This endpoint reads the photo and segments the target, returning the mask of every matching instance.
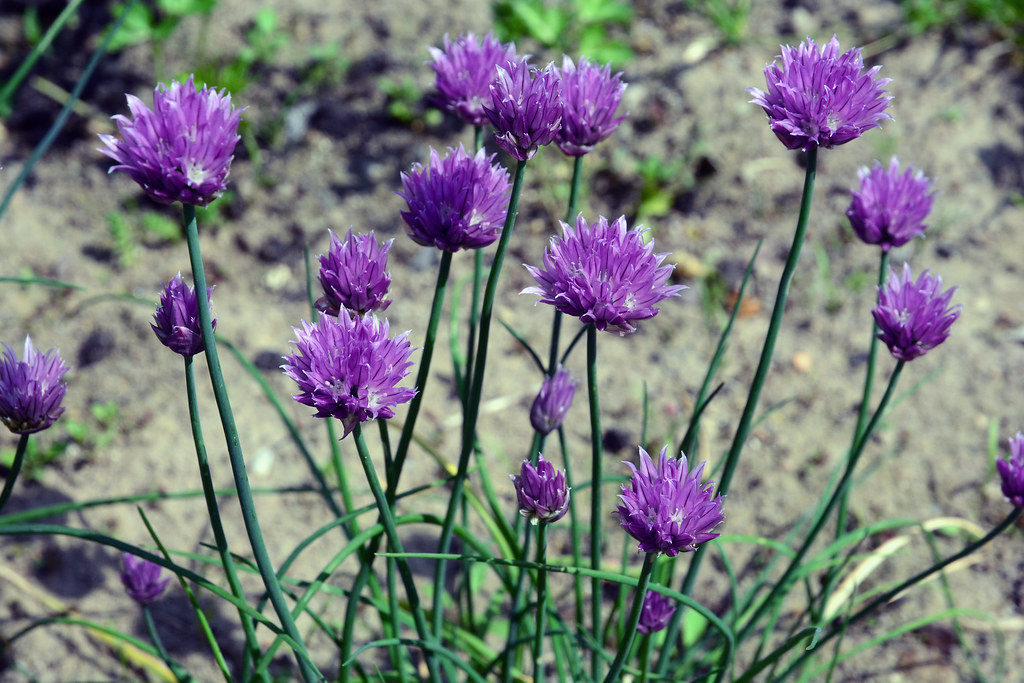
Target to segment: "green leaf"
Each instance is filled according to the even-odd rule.
[[[110,42],[108,48],[109,52],[115,52],[130,46],[147,42],[152,38],[154,17],[151,10],[143,3],[134,3],[129,9],[119,29]],[[115,19],[119,18],[125,11],[125,3],[119,3],[112,8],[112,14]]]
[[[210,13],[216,5],[217,0],[157,0],[157,6],[164,12],[170,15],[181,17],[197,14]]]
[[[580,40],[580,54],[590,57],[601,64],[611,63],[614,68],[618,68],[632,60],[634,56],[633,50],[627,45],[621,41],[608,39],[606,32],[602,26],[590,26],[583,30]]]
[[[141,223],[142,227],[146,232],[154,235],[165,241],[172,242],[178,242],[182,240],[183,236],[179,222],[161,213],[153,211],[147,211],[141,215]]]
[[[552,47],[556,45],[569,24],[569,15],[558,8],[548,8],[537,2],[514,2],[511,7],[512,12],[524,25],[529,35],[545,46]]]
[[[611,23],[626,26],[631,25],[633,18],[633,9],[631,5],[613,0],[577,0],[578,18],[583,24],[602,24]]]

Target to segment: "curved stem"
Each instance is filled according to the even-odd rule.
[[[881,418],[894,392],[905,362],[899,361],[891,376],[885,393],[871,419],[850,454],[846,470],[837,485],[833,494],[825,506],[820,512],[817,519],[793,557],[784,573],[774,585],[737,635],[737,640],[741,642],[765,612],[772,607],[776,599],[788,590],[788,585],[817,536],[825,525],[832,511],[846,491],[852,478],[853,472],[870,436]]]
[[[805,651],[777,680],[785,680],[790,673],[803,664],[806,659],[814,655],[817,649],[838,635],[845,632],[853,624],[868,616],[903,592],[959,560],[970,555],[991,541],[1016,523],[1024,510],[1015,507],[1010,514],[987,534],[953,555],[911,577],[892,589],[878,596],[867,605],[847,619],[841,621],[830,628],[827,633],[817,640],[815,649]]]
[[[176,679],[182,683],[194,681],[193,677],[186,671],[182,668],[180,664],[171,658],[164,646],[157,630],[149,605],[141,604],[144,620],[149,636],[158,655],[171,670]]]
[[[14,484],[21,470],[27,449],[30,434],[21,434],[19,439],[14,458],[10,469],[5,481],[3,489],[0,493],[0,512],[1,514],[12,493]]]
[[[587,382],[590,418],[592,461],[591,496],[591,568],[598,572],[601,568],[603,515],[601,513],[602,499],[601,501],[603,451],[597,376],[597,331],[595,325],[589,325],[587,329]],[[595,576],[592,580],[591,608],[592,630],[595,646],[592,656],[592,672],[596,679],[600,663],[601,631],[602,581]]]
[[[618,680],[622,669],[631,649],[637,630],[644,601],[653,571],[656,553],[646,553],[643,566],[642,566],[631,610],[627,620],[624,640],[620,643],[618,652],[604,680],[605,683],[613,683]]]
[[[460,457],[456,474],[452,486],[452,493],[438,545],[439,553],[447,553],[453,533],[456,512],[460,509],[470,456],[475,446],[476,421],[478,417],[486,366],[490,327],[498,282],[518,211],[518,204],[522,189],[527,161],[518,161],[514,174],[511,195],[506,219],[488,278],[481,310],[478,343],[466,414],[464,418]],[[436,635],[441,633],[443,622],[443,590],[438,589],[433,592],[433,630]],[[443,587],[447,560],[441,559],[435,564],[434,587]]]
[[[263,538],[257,516],[238,434],[225,383],[214,336],[204,267],[201,252],[194,206],[184,204],[183,219],[197,298],[202,334],[210,377],[225,437],[239,504],[242,511],[244,523],[256,564],[271,602],[280,620],[282,628],[293,641],[298,649],[295,654],[303,679],[308,683],[324,678],[312,663],[286,601]]]
[[[207,455],[198,404],[193,361],[193,356],[186,356],[184,360],[187,397],[190,421],[204,496],[216,545],[232,594],[241,601],[245,600],[243,591],[223,528]],[[249,658],[254,664],[262,657],[251,618],[239,609],[239,618],[245,635],[246,649]],[[262,676],[263,680],[270,680],[265,671]]]

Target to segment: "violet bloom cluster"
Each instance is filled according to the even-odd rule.
[[[496,144],[512,157],[520,161],[527,161],[535,156],[539,148],[554,141],[561,127],[563,105],[561,82],[557,69],[552,63],[541,69],[532,66],[525,57],[509,61],[505,65],[497,67],[497,76],[490,86],[491,106],[485,106],[484,110],[495,130],[494,137]]]
[[[676,603],[672,598],[655,592],[648,592],[645,597],[637,629],[642,634],[649,635],[665,629],[676,610]]]
[[[910,361],[926,353],[943,342],[949,336],[951,326],[960,315],[961,305],[949,306],[956,287],[942,291],[942,277],[931,275],[927,269],[914,281],[909,264],[905,264],[901,274],[890,268],[886,284],[878,289],[878,302],[872,313],[879,329],[878,338],[885,343],[894,357],[901,361]]]
[[[441,49],[432,46],[428,49],[433,60],[430,64],[436,74],[437,101],[440,106],[453,113],[470,125],[483,126],[489,119],[484,111],[484,104],[490,102],[490,85],[496,74],[496,68],[515,59],[515,45],[499,42],[490,32],[479,41],[471,32],[459,37],[453,44],[446,35]]]
[[[1008,439],[1011,453],[1009,459],[998,459],[996,464],[1001,480],[1002,491],[1007,500],[1016,507],[1024,507],[1024,434],[1018,432],[1015,437]]]
[[[171,350],[187,358],[204,351],[197,296],[193,288],[185,283],[180,272],[164,286],[151,326],[159,341]],[[208,302],[214,287],[207,287]],[[217,321],[215,317],[211,320],[213,329],[216,329]]]
[[[345,437],[360,423],[379,418],[393,418],[395,407],[412,399],[417,389],[396,386],[403,380],[412,364],[408,359],[412,349],[408,341],[408,331],[390,339],[388,323],[371,316],[360,317],[341,308],[337,317],[324,316],[314,325],[302,320],[302,329],[294,328],[297,338],[292,342],[296,350],[292,355],[284,357],[285,364],[281,366],[287,376],[298,384],[299,392],[292,397],[300,403],[316,408],[315,417],[335,417],[342,422]]]
[[[564,470],[557,470],[539,454],[536,467],[529,461],[524,461],[519,475],[509,475],[515,486],[520,514],[530,520],[531,524],[545,524],[554,522],[562,518],[568,509],[570,492]]]
[[[600,67],[587,58],[582,58],[575,65],[570,57],[564,56],[560,71],[563,105],[561,126],[556,137],[556,143],[563,153],[572,157],[582,156],[592,151],[596,144],[611,135],[626,116],[614,116],[627,85],[621,81],[621,73],[611,74],[610,65]]]
[[[327,253],[319,256],[320,269],[317,276],[325,294],[315,302],[316,309],[336,317],[342,307],[361,316],[372,311],[383,311],[391,304],[391,300],[386,298],[391,281],[387,267],[388,253],[394,240],[389,240],[382,245],[377,242],[373,233],[365,234],[354,234],[350,228],[344,242],[330,231],[330,245]]]
[[[579,214],[575,228],[562,222],[563,236],[552,238],[544,254],[544,269],[525,265],[539,285],[521,291],[539,296],[538,303],[547,303],[564,313],[578,318],[585,324],[593,324],[599,330],[613,330],[624,336],[635,331],[635,322],[652,317],[659,311],[655,304],[678,293],[687,287],[666,284],[674,266],[662,264],[668,253],[655,254],[653,242],[644,243],[644,228],[627,229],[624,215],[610,224],[603,215],[591,225]]]
[[[443,159],[432,148],[428,167],[415,163],[410,172],[401,174],[403,190],[396,193],[407,201],[408,210],[400,212],[407,226],[407,232],[416,243],[454,253],[461,249],[478,249],[488,246],[498,238],[507,216],[511,185],[507,171],[481,150],[471,157],[461,145],[456,149],[450,148]]]
[[[751,102],[762,107],[769,119],[771,129],[787,149],[807,151],[814,147],[830,148],[858,138],[866,131],[880,126],[880,120],[892,118],[886,111],[891,97],[883,87],[892,79],[877,78],[878,66],[865,71],[861,51],[855,48],[840,55],[838,37],[834,37],[821,49],[809,38],[797,47],[781,46],[781,66],[774,62],[764,69],[767,91],[751,88],[747,90],[754,98]]]
[[[934,193],[929,193],[932,183],[922,172],[911,166],[901,173],[898,160],[894,155],[887,169],[878,163],[871,168],[861,168],[858,173],[860,181],[860,188],[851,192],[851,203],[846,212],[855,233],[865,243],[879,245],[884,252],[903,245],[924,232],[927,227],[924,221],[932,207]]]
[[[65,410],[62,404],[66,390],[64,377],[68,369],[60,358],[59,350],[53,349],[41,354],[33,345],[28,335],[25,340],[23,361],[19,361],[13,349],[8,344],[3,344],[5,350],[0,359],[0,420],[11,432],[22,435],[38,432],[49,428]]]
[[[141,605],[148,605],[158,599],[170,581],[170,577],[161,578],[162,567],[155,563],[130,553],[124,553],[122,557],[123,569],[119,576],[128,596]]]
[[[568,371],[559,365],[554,374],[545,377],[540,390],[531,407],[530,420],[532,426],[538,433],[545,436],[561,425],[572,404],[577,384]]]
[[[233,108],[229,94],[209,88],[197,90],[191,75],[186,83],[172,82],[169,88],[160,83],[154,94],[154,105],[152,110],[131,94],[126,96],[133,119],[120,115],[115,116],[122,139],[103,134],[99,136],[105,147],[98,150],[118,162],[109,171],[124,171],[143,188],[154,201],[163,204],[177,202],[204,207],[225,190],[235,147],[240,137],[237,132],[242,109]]]
[[[702,483],[701,478],[705,463],[690,471],[684,454],[677,459],[667,457],[667,445],[660,453],[657,465],[641,446],[639,469],[626,461],[632,472],[630,487],[623,485],[617,512],[622,527],[638,542],[640,551],[666,554],[672,558],[680,552],[693,551],[699,545],[720,536],[713,529],[724,520],[721,497],[713,498],[713,482]]]

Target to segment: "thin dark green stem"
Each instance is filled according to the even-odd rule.
[[[613,683],[618,680],[633,643],[640,619],[643,604],[653,571],[656,553],[646,553],[643,566],[642,566],[633,602],[624,633],[624,638],[620,643],[617,654],[604,680],[605,683]]]
[[[416,381],[417,394],[412,399],[395,454],[392,475],[388,478],[387,497],[390,502],[394,502],[400,475],[411,443],[417,417],[424,396],[439,325],[452,258],[452,252],[442,251],[428,325]]]
[[[185,356],[184,361],[187,399],[192,433],[205,500],[216,545],[232,594],[241,601],[245,601],[244,594],[228,544],[224,531],[206,450],[198,403],[193,360],[193,356]],[[251,618],[239,609],[239,618],[245,635],[247,655],[254,664],[260,660],[261,654]],[[260,678],[270,680],[265,670]]]
[[[638,683],[647,683],[650,672],[650,661],[652,636],[646,633],[641,641],[639,659],[639,666],[641,675]]]
[[[538,525],[538,539],[536,553],[536,561],[538,565],[537,574],[537,591],[536,626],[533,653],[533,678],[535,683],[544,683],[544,673],[541,661],[545,628],[545,620],[547,609],[547,572],[543,565],[546,561],[547,529],[547,524],[541,521]]]
[[[601,493],[603,473],[603,450],[597,376],[597,331],[595,325],[589,325],[587,329],[587,382],[590,418],[592,461],[591,496],[591,568],[600,572],[602,555],[602,535],[603,521]],[[592,580],[591,609],[592,634],[596,646],[592,654],[592,673],[596,680],[600,664],[601,632],[602,581],[595,576]]]
[[[357,424],[352,433],[360,460],[370,489],[378,508],[380,517],[391,552],[398,554],[397,567],[406,591],[418,636],[427,644],[434,641],[425,617],[414,580],[406,558],[400,556],[405,552],[399,536],[392,512],[390,503],[381,487],[362,434],[361,425]],[[424,652],[432,681],[441,681],[440,674],[432,649]]]
[[[163,644],[156,627],[149,605],[141,605],[145,624],[152,643],[158,655],[171,670],[177,680],[183,683],[194,681],[193,677],[178,663],[170,657]]]
[[[7,503],[12,493],[14,484],[21,470],[27,449],[30,434],[21,434],[18,443],[13,461],[5,481],[3,489],[0,493],[0,514]]]
[[[900,360],[894,369],[883,397],[861,436],[851,451],[846,470],[825,507],[820,511],[814,524],[804,538],[800,547],[791,559],[787,569],[774,585],[737,635],[737,640],[742,642],[747,634],[754,628],[760,618],[766,611],[773,609],[775,601],[788,590],[790,581],[799,568],[801,562],[850,484],[854,470],[870,436],[883,415],[896,387],[905,362]]]
[[[222,371],[212,326],[205,271],[202,258],[194,206],[184,204],[183,218],[198,304],[202,334],[210,377],[224,433],[239,503],[250,544],[256,564],[271,602],[280,620],[282,628],[293,641],[298,649],[295,653],[303,679],[308,683],[324,678],[312,664],[281,588],[278,578],[261,533],[238,434]]]
[[[513,592],[510,613],[510,622],[508,636],[506,640],[504,669],[502,679],[503,683],[510,683],[513,679],[513,673],[518,647],[513,644],[519,639],[520,617],[521,607],[528,569],[520,566],[515,587]],[[523,554],[520,559],[527,560],[534,527],[528,524],[525,531],[522,549]]]
[[[566,216],[566,222],[571,224],[575,221],[578,208],[579,190],[581,186],[583,155],[574,157],[572,178],[570,186],[570,192]]]
[[[476,421],[478,416],[486,367],[490,328],[498,282],[515,223],[527,162],[518,161],[513,178],[513,184],[506,219],[488,278],[481,310],[479,336],[467,409],[463,424],[461,452],[456,475],[453,481],[451,497],[439,540],[439,553],[447,553],[452,536],[457,512],[460,508],[470,456],[475,446]],[[433,602],[433,630],[435,634],[441,634],[443,623],[443,590],[435,590]],[[443,587],[447,560],[441,559],[435,564],[434,587]]]
[[[982,538],[970,544],[960,551],[940,562],[916,574],[892,589],[878,596],[863,608],[848,618],[832,626],[816,643],[815,649],[806,651],[776,680],[785,680],[790,673],[800,667],[806,659],[816,654],[818,649],[833,638],[847,631],[849,627],[866,617],[871,615],[874,611],[890,602],[894,598],[910,588],[961,559],[967,557],[1016,524],[1024,509],[1015,508],[1007,517]]]
[[[816,171],[818,149],[814,147],[807,152],[807,163],[801,205],[793,240],[778,287],[777,295],[761,355],[742,415],[729,451],[725,459],[723,472],[717,495],[726,495],[750,430],[761,392],[770,367],[776,341],[784,315],[789,288],[796,268],[808,228]],[[694,554],[680,590],[685,596],[690,594],[698,577],[707,545],[699,547]],[[675,640],[681,621],[682,613],[676,613],[670,626],[666,644]],[[664,650],[658,665],[658,675],[665,675],[668,663]]]
[[[816,174],[817,156],[817,148],[813,147],[807,153],[807,164],[801,206],[793,241],[779,283],[777,295],[765,341],[745,407],[729,452],[726,457],[725,464],[717,495],[722,496],[728,492],[732,478],[748,435],[757,407],[758,401],[770,367],[776,342],[784,315],[790,284],[796,269],[808,226]]]

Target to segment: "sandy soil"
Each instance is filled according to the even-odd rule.
[[[900,24],[897,4],[817,1],[757,4],[751,39],[738,49],[718,46],[710,25],[679,2],[639,2],[629,38],[638,55],[625,69],[627,120],[586,162],[586,215],[635,216],[641,197],[635,161],[658,155],[699,178],[679,191],[668,214],[647,219],[660,251],[672,251],[687,290],[631,338],[601,337],[603,423],[613,435],[607,470],[636,453],[644,381],[651,400],[649,448],[679,441],[724,317],[720,307],[701,308],[705,285],[691,261],[735,285],[758,240],[765,239],[751,288],[758,306],[740,318],[720,377],[726,386],[708,411],[698,458],[717,462],[729,444],[756,360],[793,227],[803,175],[798,156],[782,149],[744,89],[764,85],[761,70],[783,43],[838,34],[844,48],[860,43],[892,82],[894,120],[852,144],[822,153],[811,228],[756,428],[729,494],[725,532],[781,538],[816,501],[848,443],[862,381],[878,252],[852,239],[842,217],[859,167],[896,154],[936,179],[937,196],[927,237],[896,252],[893,261],[936,271],[957,290],[963,313],[946,344],[905,369],[901,399],[868,450],[852,508],[855,523],[954,516],[988,529],[1008,512],[988,457],[990,428],[1004,441],[1024,425],[1024,407],[1015,383],[1024,373],[1024,311],[1020,306],[1024,88],[1008,46],[967,25],[956,33],[888,41]],[[438,255],[405,238],[400,218],[399,174],[434,148],[472,140],[454,123],[410,127],[388,117],[379,78],[410,79],[426,92],[432,83],[426,46],[468,30],[487,31],[490,5],[481,1],[340,3],[278,0],[260,4],[275,8],[290,37],[276,65],[235,98],[255,123],[287,117],[290,132],[263,151],[261,176],[241,148],[232,172],[233,201],[201,227],[221,336],[235,343],[283,396],[291,389],[276,368],[300,319],[305,317],[303,247],[321,253],[329,230],[373,230],[382,238],[394,237],[392,326],[421,344]],[[146,237],[131,264],[117,263],[107,217],[131,205],[177,217],[147,201],[126,176],[109,176],[94,133],[111,128],[105,116],[124,112],[124,91],[150,101],[154,77],[148,51],[135,47],[109,60],[83,97],[94,115],[76,116],[5,215],[0,275],[35,274],[81,285],[83,292],[3,285],[0,339],[18,347],[27,332],[42,349],[57,346],[71,365],[66,418],[88,422],[91,404],[117,402],[117,434],[104,448],[73,448],[32,482],[19,482],[10,509],[146,492],[198,489],[179,362],[155,341],[148,324],[160,282],[189,269],[184,245]],[[49,612],[40,594],[56,598],[90,619],[143,635],[142,622],[118,585],[116,554],[69,538],[5,538],[0,543],[0,566],[28,580],[34,592],[0,581],[0,637]],[[948,575],[958,606],[985,615],[962,620],[967,639],[989,676],[1000,670],[997,630],[1005,639],[1009,671],[1021,670],[1020,532],[1014,530],[977,555],[975,563]],[[568,181],[571,165],[553,150],[532,163],[499,304],[499,316],[532,339],[545,340],[551,313],[516,294],[530,282],[520,262],[537,262],[562,213],[563,195],[550,189]],[[503,331],[495,335],[480,431],[496,482],[516,468],[529,443],[528,405],[540,383],[528,359]],[[49,626],[21,639],[0,680],[126,680],[138,675],[76,627]],[[224,357],[255,487],[309,485],[310,473],[252,378]],[[843,663],[839,680],[973,680],[947,620]],[[281,560],[296,538],[330,519],[315,493],[260,496],[260,516],[276,559]],[[0,138],[4,184],[13,179],[59,107],[29,88]],[[202,681],[217,676],[180,588],[158,602],[157,623],[172,649]],[[167,545],[200,553],[211,539],[201,502],[193,498],[142,506]],[[421,418],[423,435],[445,454],[457,448],[459,417],[451,398],[451,365],[441,350]],[[340,82],[284,107],[310,44],[339,43],[352,64]],[[934,584],[915,591],[851,636],[845,647],[947,607]],[[149,539],[134,506],[112,504],[57,519],[144,545]],[[223,0],[214,15],[209,44],[215,53],[234,54],[255,11],[248,2]],[[99,19],[84,22],[40,67],[40,74],[70,88],[88,56],[80,43]],[[870,580],[893,581],[927,565],[930,551],[917,533],[910,544]],[[8,74],[25,52],[15,9],[0,11],[0,69]],[[580,473],[587,453],[585,399],[570,413],[570,443]],[[208,438],[217,484],[231,483],[209,393]],[[203,600],[230,654],[240,643],[230,610]],[[696,593],[711,607],[725,605],[724,579],[711,565]],[[404,477],[410,487],[439,477],[435,461],[418,453]],[[294,576],[311,577],[338,545],[330,538],[295,567]],[[288,409],[326,461],[322,427],[289,400]],[[244,539],[235,505],[222,502],[237,548]],[[313,640],[327,671],[336,667],[329,644]],[[443,491],[417,498],[416,506],[443,506]],[[169,51],[171,72],[191,68],[185,57]],[[348,440],[341,445],[354,477],[361,476]],[[459,253],[452,277],[468,273],[471,258]],[[950,553],[964,541],[947,537],[939,545]],[[193,39],[199,26],[187,22],[182,35]],[[532,45],[537,60],[559,58]],[[15,438],[0,435],[0,447],[13,449]],[[569,366],[583,377],[582,353]],[[737,544],[738,567],[751,553]],[[351,566],[334,579],[343,586]]]

